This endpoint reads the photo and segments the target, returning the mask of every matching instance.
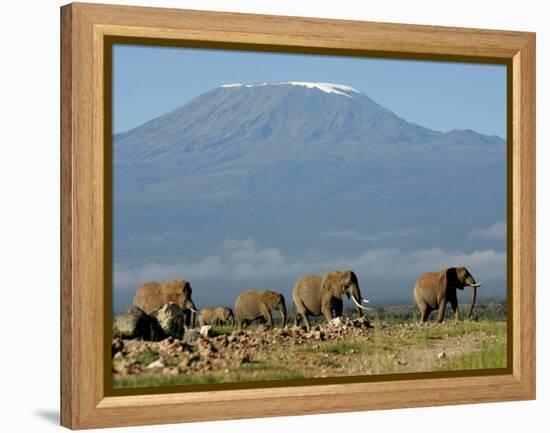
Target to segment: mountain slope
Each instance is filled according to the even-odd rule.
[[[344,90],[337,93],[329,93],[316,87],[288,84],[220,87],[198,97],[181,107],[126,133],[115,136],[115,162],[120,165],[141,164],[161,160],[179,163],[213,158],[212,165],[241,156],[244,151],[256,157],[258,152],[265,158],[308,157],[323,152],[355,158],[396,149],[400,151],[426,150],[450,140],[459,141],[462,135],[468,135],[469,144],[503,144],[498,138],[456,131],[444,134],[405,121],[373,101],[365,95],[354,90]]]

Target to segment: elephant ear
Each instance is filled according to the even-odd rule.
[[[459,283],[460,288],[463,288],[463,284],[467,277],[469,273],[466,267],[462,266],[457,268],[457,283]]]
[[[342,300],[343,295],[343,291],[342,280],[343,276],[341,272],[330,272],[324,275],[322,280],[321,287],[322,292],[325,296],[329,294]]]
[[[351,270],[346,270],[345,272],[344,270],[346,286],[347,285],[349,284],[353,284],[358,285],[358,280],[356,274]]]
[[[358,283],[357,278],[355,274],[352,270],[346,270],[341,272],[340,283],[340,289],[342,292],[342,296],[344,292],[349,300],[350,295],[349,291],[345,290],[348,287],[353,284],[357,285]]]
[[[440,287],[446,290],[446,289],[451,288],[456,288],[458,284],[457,272],[457,268],[453,267],[452,267],[445,269],[442,273],[442,274],[440,282]]]

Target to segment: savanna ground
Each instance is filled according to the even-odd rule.
[[[149,342],[137,340],[113,340],[113,382],[115,388],[271,380],[419,372],[498,368],[506,367],[506,342],[507,328],[505,303],[494,302],[477,306],[477,321],[455,322],[449,313],[443,325],[435,323],[435,312],[427,324],[419,325],[411,307],[387,307],[375,309],[369,314],[370,324],[364,319],[343,319],[329,325],[320,320],[309,333],[296,327],[268,329],[261,325],[242,331],[229,327],[214,327],[208,337],[199,336],[194,340],[177,340],[170,338],[160,342]]]

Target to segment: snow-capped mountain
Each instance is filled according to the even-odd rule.
[[[365,248],[368,238],[371,245],[405,248],[450,246],[455,251],[493,245],[485,240],[473,240],[466,235],[471,230],[505,220],[505,141],[497,136],[486,136],[469,130],[444,132],[436,131],[406,121],[352,87],[327,83],[283,82],[248,84],[230,83],[214,89],[170,112],[127,132],[114,136],[115,260],[139,262],[145,257],[206,253],[225,239],[243,239],[251,237],[261,245],[274,246],[296,255],[329,247],[335,251]],[[420,231],[421,235],[396,238],[369,236],[374,233],[388,233],[401,230]],[[326,233],[362,233],[364,242],[357,239],[326,235]],[[151,241],[168,232],[167,242]]]
[[[481,146],[486,152],[491,145],[501,150],[503,141],[497,137],[488,137],[468,131],[456,131],[446,134],[406,122],[362,93],[348,86],[323,83],[287,82],[288,83],[227,84],[198,97],[177,109],[128,132],[115,137],[116,165],[146,164],[165,159],[173,164],[195,162],[217,164],[238,155],[257,158],[271,162],[282,158],[319,155],[324,152],[348,158],[368,158],[374,153],[386,154],[395,150],[399,153],[412,151],[421,152],[430,151],[450,141],[467,146]]]

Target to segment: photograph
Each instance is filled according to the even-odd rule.
[[[112,301],[111,376],[113,390],[188,385],[281,383],[324,378],[398,377],[402,374],[487,374],[509,367],[509,213],[508,72],[506,63],[376,57],[114,43],[111,48],[110,164]]]

